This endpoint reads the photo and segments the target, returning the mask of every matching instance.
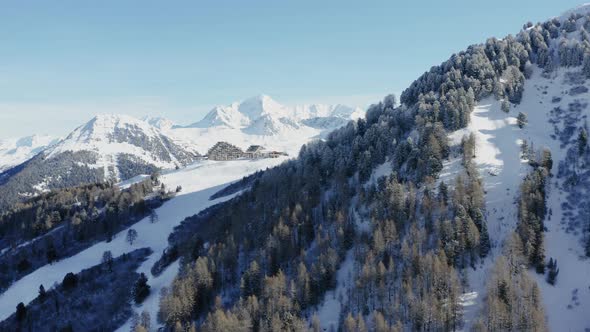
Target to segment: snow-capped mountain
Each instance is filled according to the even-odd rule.
[[[297,153],[301,145],[313,139],[321,138],[329,132],[363,116],[365,112],[361,109],[338,104],[334,105],[314,104],[290,107],[282,105],[266,95],[259,95],[240,102],[235,102],[226,106],[218,106],[211,110],[202,120],[185,127],[176,126],[165,132],[187,148],[193,148],[200,153],[204,154],[215,142],[222,140],[243,147],[253,144],[261,145],[293,154]]]
[[[164,117],[156,117],[144,116],[141,120],[159,129],[164,131],[172,128],[177,125],[172,121]]]
[[[95,153],[98,162],[88,164],[89,167],[102,168],[105,172],[105,178],[124,179],[131,176],[121,163],[133,162],[165,169],[186,164],[194,160],[194,155],[188,153],[177,146],[157,128],[144,121],[126,115],[110,114],[104,114],[96,116],[84,125],[76,129],[63,140],[46,151],[47,157],[52,158],[64,152],[76,152],[81,151]],[[162,123],[160,118],[158,123]]]
[[[169,169],[183,166],[195,160],[199,154],[203,154],[218,141],[227,141],[243,148],[256,144],[295,155],[303,144],[347,123],[351,119],[362,114],[361,110],[339,105],[313,105],[290,108],[277,103],[268,96],[262,95],[226,106],[213,108],[201,121],[184,128],[163,117],[145,117],[140,120],[127,115],[111,114],[98,115],[73,131],[64,140],[56,140],[46,136],[33,136],[17,140],[7,140],[0,143],[0,189],[12,191],[13,197],[26,196],[48,189],[98,181],[121,181],[140,174],[148,174],[157,169]]]
[[[33,135],[15,139],[10,139],[0,140],[0,173],[7,169],[22,163],[31,158],[48,147],[57,143],[59,139],[46,135]]]
[[[313,127],[314,121],[310,121],[306,124],[303,120],[320,119],[325,119],[322,128],[330,127],[329,123],[333,122],[332,129],[341,126],[341,120],[348,121],[362,117],[365,113],[360,109],[338,104],[334,105],[314,104],[289,107],[280,104],[267,95],[260,95],[241,102],[236,102],[226,106],[218,106],[213,109],[200,121],[189,126],[199,128],[222,127],[241,129],[250,134],[259,135],[275,135],[290,129],[297,129],[302,125]]]
[[[8,203],[16,200],[20,197],[32,195],[50,189],[70,186],[86,183],[124,180],[140,174],[149,174],[158,169],[169,169],[185,165],[196,160],[197,155],[180,147],[158,129],[144,121],[126,115],[104,114],[96,116],[85,124],[77,128],[64,139],[40,152],[31,159],[0,174],[0,191],[4,197],[3,203]]]

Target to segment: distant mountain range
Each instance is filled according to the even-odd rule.
[[[125,180],[140,174],[147,174],[159,169],[169,169],[183,166],[193,162],[218,141],[226,141],[243,148],[251,144],[257,144],[296,155],[301,146],[310,140],[322,137],[326,133],[345,124],[349,121],[363,115],[363,110],[342,105],[305,105],[287,108],[264,94],[241,102],[215,107],[201,120],[187,126],[178,125],[163,117],[145,117],[141,120],[130,116],[118,114],[100,114],[76,129],[63,139],[35,135],[24,138],[0,141],[0,195],[4,196],[3,201],[11,202],[47,190],[89,182]]]
[[[48,147],[57,143],[60,139],[45,135],[33,135],[15,139],[8,139],[0,140],[0,172],[12,167],[18,165],[31,158]]]

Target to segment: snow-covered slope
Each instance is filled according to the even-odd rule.
[[[193,157],[172,143],[160,130],[145,122],[126,115],[105,114],[95,116],[92,120],[75,130],[65,139],[47,151],[47,157],[52,158],[67,151],[74,152],[82,151],[96,153],[97,161],[86,165],[92,168],[100,168],[104,170],[106,179],[112,178],[119,179],[128,178],[128,174],[121,174],[124,166],[120,164],[125,159],[131,159],[135,162],[166,169],[191,162]]]
[[[161,130],[168,130],[177,125],[172,120],[162,117],[155,117],[145,116],[141,119],[145,122],[146,122],[152,126],[157,128]]]
[[[255,161],[243,160],[226,162],[201,161],[179,170],[173,170],[161,177],[162,182],[169,188],[174,188],[180,184],[183,188],[182,192],[156,210],[158,217],[158,223],[151,223],[148,216],[131,227],[138,232],[137,241],[131,246],[125,239],[126,229],[117,234],[111,242],[101,242],[71,257],[63,259],[53,264],[42,267],[14,283],[7,291],[0,295],[0,321],[14,313],[15,301],[27,303],[33,300],[38,294],[37,290],[40,284],[51,286],[56,282],[60,283],[67,272],[77,272],[100,263],[104,251],[110,250],[115,257],[142,247],[151,247],[154,252],[140,267],[138,271],[150,275],[151,293],[141,305],[133,309],[139,313],[146,309],[152,318],[152,326],[158,326],[156,321],[159,296],[161,288],[169,285],[178,271],[178,264],[174,264],[166,269],[159,277],[151,277],[150,269],[161,253],[168,245],[168,236],[179,223],[185,218],[193,215],[212,205],[230,199],[232,195],[214,200],[209,200],[210,196],[220,190],[226,185],[243,177],[259,170],[274,166],[284,161],[285,157],[273,159],[260,159]],[[124,331],[129,331],[130,321],[119,330]]]
[[[31,158],[48,147],[57,143],[59,139],[46,135],[34,135],[15,139],[10,139],[0,140],[0,173],[7,169],[22,163]]]
[[[541,289],[550,331],[561,331],[566,325],[570,331],[583,331],[590,328],[590,321],[585,313],[590,312],[590,259],[585,257],[582,232],[586,224],[583,219],[583,210],[590,202],[587,194],[590,189],[586,180],[574,187],[566,183],[571,180],[566,169],[572,167],[572,161],[568,154],[569,149],[575,148],[578,130],[583,127],[590,114],[588,106],[590,92],[576,93],[585,90],[576,87],[584,86],[590,89],[590,82],[586,81],[582,83],[571,79],[579,73],[579,69],[559,69],[548,77],[539,68],[535,68],[531,78],[526,81],[523,98],[519,105],[513,105],[509,113],[502,112],[499,102],[492,97],[479,102],[471,116],[470,126],[451,135],[451,141],[458,142],[463,135],[471,132],[476,135],[476,163],[483,178],[486,200],[486,216],[489,234],[492,241],[492,253],[475,271],[469,271],[469,285],[464,294],[466,331],[470,327],[482,307],[485,295],[487,277],[491,274],[494,259],[502,253],[502,245],[509,235],[517,226],[517,201],[520,183],[531,168],[521,157],[520,145],[525,140],[538,148],[549,147],[554,161],[551,178],[547,186],[548,216],[545,222],[546,256],[557,260],[560,271],[555,285],[550,285],[543,276],[531,271]],[[528,115],[528,124],[521,130],[516,124],[516,116],[519,111]],[[456,173],[457,163],[449,162],[442,173]]]

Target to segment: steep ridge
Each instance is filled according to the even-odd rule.
[[[33,158],[14,168],[0,174],[0,204],[5,205],[50,189],[67,187],[87,183],[124,180],[140,174],[150,174],[159,169],[168,169],[185,165],[196,160],[197,155],[180,147],[158,129],[143,121],[124,115],[105,115],[96,116],[84,125],[77,128],[64,139],[42,151]]]

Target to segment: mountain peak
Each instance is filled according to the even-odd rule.
[[[238,102],[233,103],[227,106],[218,106],[214,108],[200,121],[190,126],[200,128],[225,127],[244,130],[247,134],[268,135],[275,134],[283,129],[298,128],[302,125],[316,127],[316,123],[322,123],[321,130],[339,126],[344,122],[362,117],[364,110],[339,104],[333,105],[315,104],[290,107],[284,106],[266,94],[260,94]],[[260,128],[272,128],[272,130],[262,129]],[[311,120],[303,124],[304,120]],[[321,120],[315,118],[325,118]]]
[[[262,94],[245,100],[239,104],[238,111],[252,121],[254,121],[262,116],[266,114],[280,117],[287,116],[288,111],[286,107],[280,104],[267,95]]]
[[[152,126],[157,128],[161,130],[168,130],[175,126],[174,122],[164,117],[156,117],[144,116],[141,120]]]
[[[83,126],[75,130],[72,134],[77,132],[82,136],[87,136],[87,138],[102,138],[111,135],[117,130],[133,128],[144,132],[153,134],[158,130],[149,124],[134,117],[122,114],[114,114],[106,113],[104,114],[97,114]]]

